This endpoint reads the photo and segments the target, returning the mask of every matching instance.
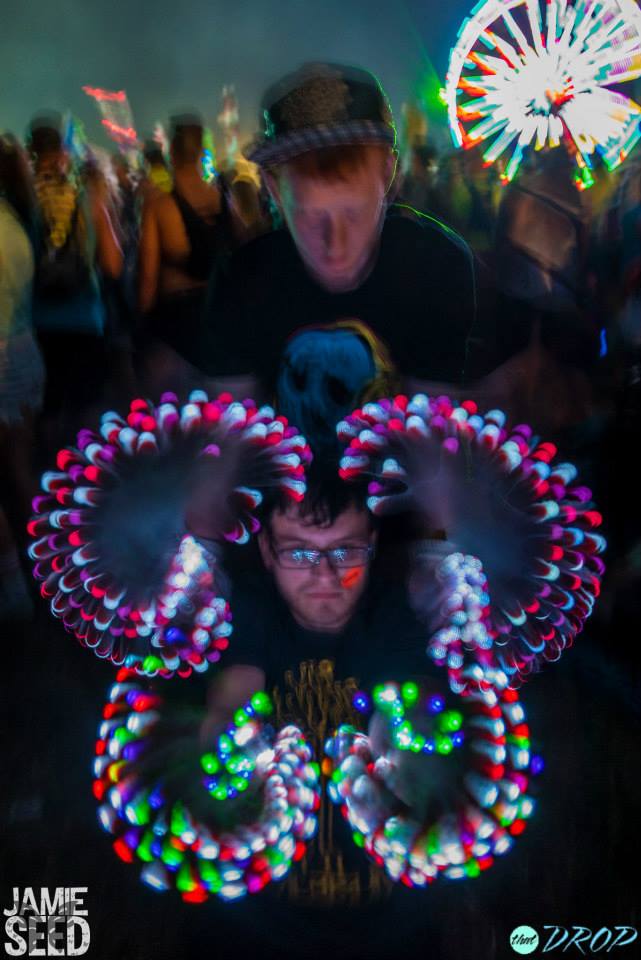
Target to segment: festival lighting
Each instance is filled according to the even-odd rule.
[[[193,468],[201,460],[210,472],[210,488],[217,482],[219,495],[209,511],[220,511],[220,537],[244,545],[260,527],[254,511],[262,499],[261,487],[277,486],[297,501],[305,492],[304,468],[312,456],[304,438],[269,406],[257,407],[251,399],[239,404],[226,392],[213,401],[203,391],[194,391],[185,405],[179,406],[175,394],[164,394],[158,407],[144,399],[134,400],[125,419],[112,411],[103,415],[99,433],[81,430],[76,445],[59,451],[56,471],[46,471],[41,481],[44,494],[33,499],[35,515],[28,525],[35,576],[53,613],[78,640],[101,657],[132,667],[141,674],[185,677],[218,661],[229,643],[231,613],[220,585],[225,580],[216,556],[185,529],[184,515]]]
[[[527,151],[565,144],[577,163],[577,185],[581,190],[591,186],[594,154],[599,153],[610,171],[622,163],[640,138],[641,107],[619,91],[618,86],[641,76],[641,13],[634,0],[481,0],[462,25],[450,57],[445,93],[452,136],[457,147],[470,148],[481,144],[486,165],[505,158],[504,181],[513,180]]]
[[[535,809],[533,801],[526,793],[531,774],[529,726],[515,690],[497,688],[496,702],[490,707],[479,690],[457,700],[455,708],[444,709],[449,695],[414,694],[415,684],[384,683],[373,690],[371,702],[386,724],[390,747],[378,753],[369,735],[343,724],[324,747],[333,767],[327,793],[340,808],[352,828],[354,842],[383,867],[392,879],[411,887],[424,887],[441,876],[450,879],[472,878],[492,865],[494,858],[507,852]],[[433,795],[426,806],[443,809],[439,814],[428,814],[419,802],[403,797],[403,813],[399,809],[398,792],[403,793],[403,756],[409,751],[419,756],[412,762],[430,765],[444,762],[451,771],[452,785],[444,792],[442,776],[435,777]],[[415,724],[432,721],[433,732],[417,733],[405,714],[410,710]],[[465,757],[463,772],[447,759],[455,749]],[[365,703],[365,694],[358,693],[355,698]]]
[[[311,761],[311,749],[297,726],[287,726],[275,734],[264,726],[264,717],[272,709],[268,696],[255,694],[242,711],[253,710],[254,718],[234,725],[236,731],[246,729],[249,722],[256,726],[256,736],[246,743],[236,741],[236,757],[239,764],[245,759],[253,764],[254,793],[249,806],[229,792],[224,829],[217,822],[224,805],[211,803],[208,811],[198,802],[199,816],[192,810],[193,785],[198,779],[198,765],[193,756],[199,733],[193,729],[191,741],[185,737],[185,721],[147,681],[142,681],[132,670],[120,669],[105,706],[97,740],[93,792],[99,804],[98,817],[103,829],[115,836],[114,851],[124,862],[142,864],[141,880],[158,892],[176,889],[186,902],[203,903],[212,894],[227,902],[261,890],[270,882],[281,879],[304,854],[306,841],[314,835],[319,801],[319,767]],[[256,739],[262,740],[262,749],[255,753]],[[254,812],[258,796],[258,815]]]
[[[272,709],[271,702],[266,694],[257,691],[247,703],[236,711],[233,721],[217,739],[215,753],[204,754],[201,758],[201,765],[206,774],[204,785],[213,798],[219,800],[229,800],[246,790],[252,777],[260,766],[273,759],[273,751],[262,750],[260,718],[269,715]]]
[[[592,504],[590,489],[577,483],[577,470],[569,463],[555,463],[556,447],[535,437],[529,425],[508,426],[505,414],[495,409],[481,416],[474,401],[457,405],[445,396],[432,398],[419,394],[410,399],[401,395],[362,406],[338,425],[338,437],[346,446],[339,474],[345,479],[369,477],[369,509],[379,514],[409,507],[422,511],[429,526],[435,522],[431,512],[437,508],[452,526],[448,533],[455,545],[452,555],[444,559],[435,581],[442,584],[442,619],[428,646],[428,655],[437,663],[447,666],[452,690],[463,693],[471,683],[491,696],[497,673],[505,673],[512,685],[518,684],[543,661],[555,661],[580,632],[599,594],[604,565],[598,554],[605,549],[605,539],[595,531],[603,520]]]
[[[132,112],[125,91],[112,91],[83,85],[82,90],[95,101],[101,115],[101,122],[110,138],[124,151],[134,151],[138,149],[139,145],[138,137],[134,126]]]

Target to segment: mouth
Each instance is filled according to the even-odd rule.
[[[327,600],[331,600],[340,598],[341,594],[338,592],[315,592],[313,593],[308,593],[307,596],[311,599]]]

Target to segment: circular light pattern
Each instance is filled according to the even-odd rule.
[[[516,691],[509,689],[497,690],[496,702],[491,707],[479,692],[471,691],[456,710],[447,711],[453,727],[451,737],[464,730],[467,768],[454,791],[452,806],[427,821],[423,812],[400,801],[397,791],[399,787],[399,747],[392,728],[392,748],[377,754],[369,736],[348,725],[341,726],[325,747],[334,767],[328,790],[332,800],[340,806],[352,829],[354,840],[395,880],[412,887],[424,887],[442,875],[450,880],[475,876],[492,865],[494,858],[507,852],[533,812],[534,802],[526,793],[531,770],[529,728]],[[396,684],[385,684],[372,697],[382,705],[385,717],[389,721],[390,705],[404,702]],[[444,717],[445,696],[432,695],[427,704],[428,711]],[[436,761],[421,750],[420,762],[428,765]],[[414,752],[415,737],[408,733],[409,749]],[[452,754],[452,748],[439,752]]]
[[[207,775],[204,780],[204,785],[212,797],[217,800],[233,799],[248,788],[250,780],[256,771],[256,754],[260,752],[262,742],[261,717],[269,715],[272,709],[271,703],[266,693],[258,692],[234,714],[234,722],[228,725],[225,731],[217,737],[215,752],[206,753],[201,759],[201,766]]]
[[[434,523],[430,512],[436,504],[460,553],[445,560],[438,573],[443,584],[442,611],[428,653],[438,662],[447,664],[454,690],[460,693],[474,676],[491,697],[497,678],[483,676],[498,669],[515,685],[544,660],[555,660],[571,644],[593,608],[605,566],[598,555],[605,547],[605,539],[594,531],[603,521],[591,502],[591,491],[576,482],[577,470],[569,463],[555,463],[556,446],[539,442],[528,425],[507,426],[505,415],[497,409],[480,416],[475,403],[467,400],[458,407],[447,397],[432,398],[419,394],[410,399],[403,395],[362,406],[337,426],[338,437],[346,446],[339,473],[345,479],[370,477],[368,507],[378,514],[408,505],[425,513],[428,523]]]
[[[514,177],[528,148],[557,147],[563,141],[577,161],[577,184],[581,189],[593,185],[591,171],[593,155],[599,152],[610,171],[624,161],[640,137],[641,106],[611,87],[641,77],[641,12],[633,0],[486,0],[479,2],[460,29],[456,45],[451,52],[445,91],[450,125],[456,146],[468,148],[484,143],[484,160],[488,164],[511,151],[503,176],[508,182]]]
[[[184,760],[182,723],[173,719],[162,698],[150,683],[123,667],[112,686],[96,746],[94,794],[100,804],[98,815],[103,828],[115,836],[114,849],[124,862],[141,862],[141,880],[158,891],[176,888],[187,902],[203,902],[212,894],[228,902],[259,891],[270,881],[282,879],[305,851],[305,842],[315,833],[319,794],[319,769],[311,760],[311,750],[297,726],[287,726],[274,735],[263,727],[260,732],[260,750],[255,737],[251,750],[254,777],[258,783],[260,808],[257,818],[251,822],[239,819],[234,826],[217,827],[217,816],[225,805],[216,803],[203,793],[210,815],[197,815],[179,792],[193,793],[188,780],[198,778],[198,768],[181,776],[167,763],[173,745],[176,762]],[[237,726],[234,747],[242,757],[244,723]],[[161,760],[153,755],[160,750]]]
[[[406,715],[407,709],[415,707],[419,698],[418,686],[412,682],[407,682],[400,687],[394,683],[381,684],[374,688],[372,698],[377,710],[388,719],[391,742],[396,750],[417,753],[448,755],[454,748],[462,746],[465,737],[461,729],[463,720],[462,714],[456,710],[445,710],[443,698],[432,696],[426,705],[426,713],[436,718],[432,733],[427,736],[416,730]],[[362,706],[364,695],[360,690],[354,695],[353,704],[357,710],[364,712]]]
[[[34,571],[52,611],[77,638],[99,656],[130,667],[145,675],[186,676],[218,660],[231,632],[231,616],[215,556],[184,530],[184,503],[191,466],[200,457],[216,474],[222,536],[243,545],[260,526],[253,512],[262,499],[261,488],[276,484],[297,501],[305,492],[304,468],[312,456],[304,439],[268,406],[258,408],[251,399],[238,403],[227,393],[212,401],[201,391],[194,391],[185,405],[179,406],[174,394],[164,394],[157,408],[146,400],[134,400],[125,419],[112,412],[103,415],[99,434],[82,429],[76,445],[57,454],[57,471],[46,472],[41,480],[44,493],[33,500],[36,515],[28,525]]]

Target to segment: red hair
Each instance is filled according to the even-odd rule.
[[[373,151],[379,154],[381,161],[381,170],[383,170],[385,162],[393,153],[387,144],[373,143],[322,147],[293,158],[284,164],[275,166],[269,171],[276,179],[285,168],[304,177],[332,182],[347,180],[352,173],[365,166]]]

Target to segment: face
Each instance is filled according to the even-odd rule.
[[[285,512],[275,512],[270,519],[271,538],[264,530],[258,540],[264,564],[273,576],[277,587],[297,623],[308,630],[332,633],[341,631],[351,618],[366,586],[368,571],[367,565],[339,569],[332,567],[327,557],[322,557],[318,565],[300,569],[283,568],[275,552],[288,549],[326,550],[337,547],[366,547],[375,545],[375,533],[371,530],[368,512],[351,507],[338,516],[334,523],[328,526],[318,526],[305,521],[295,505]]]
[[[364,278],[376,250],[384,217],[386,192],[393,170],[393,155],[387,156],[375,147],[366,151],[362,165],[347,173],[345,179],[329,181],[304,175],[286,164],[277,178],[267,177],[270,189],[280,207],[297,248],[308,270],[321,285],[334,293],[356,288]]]

